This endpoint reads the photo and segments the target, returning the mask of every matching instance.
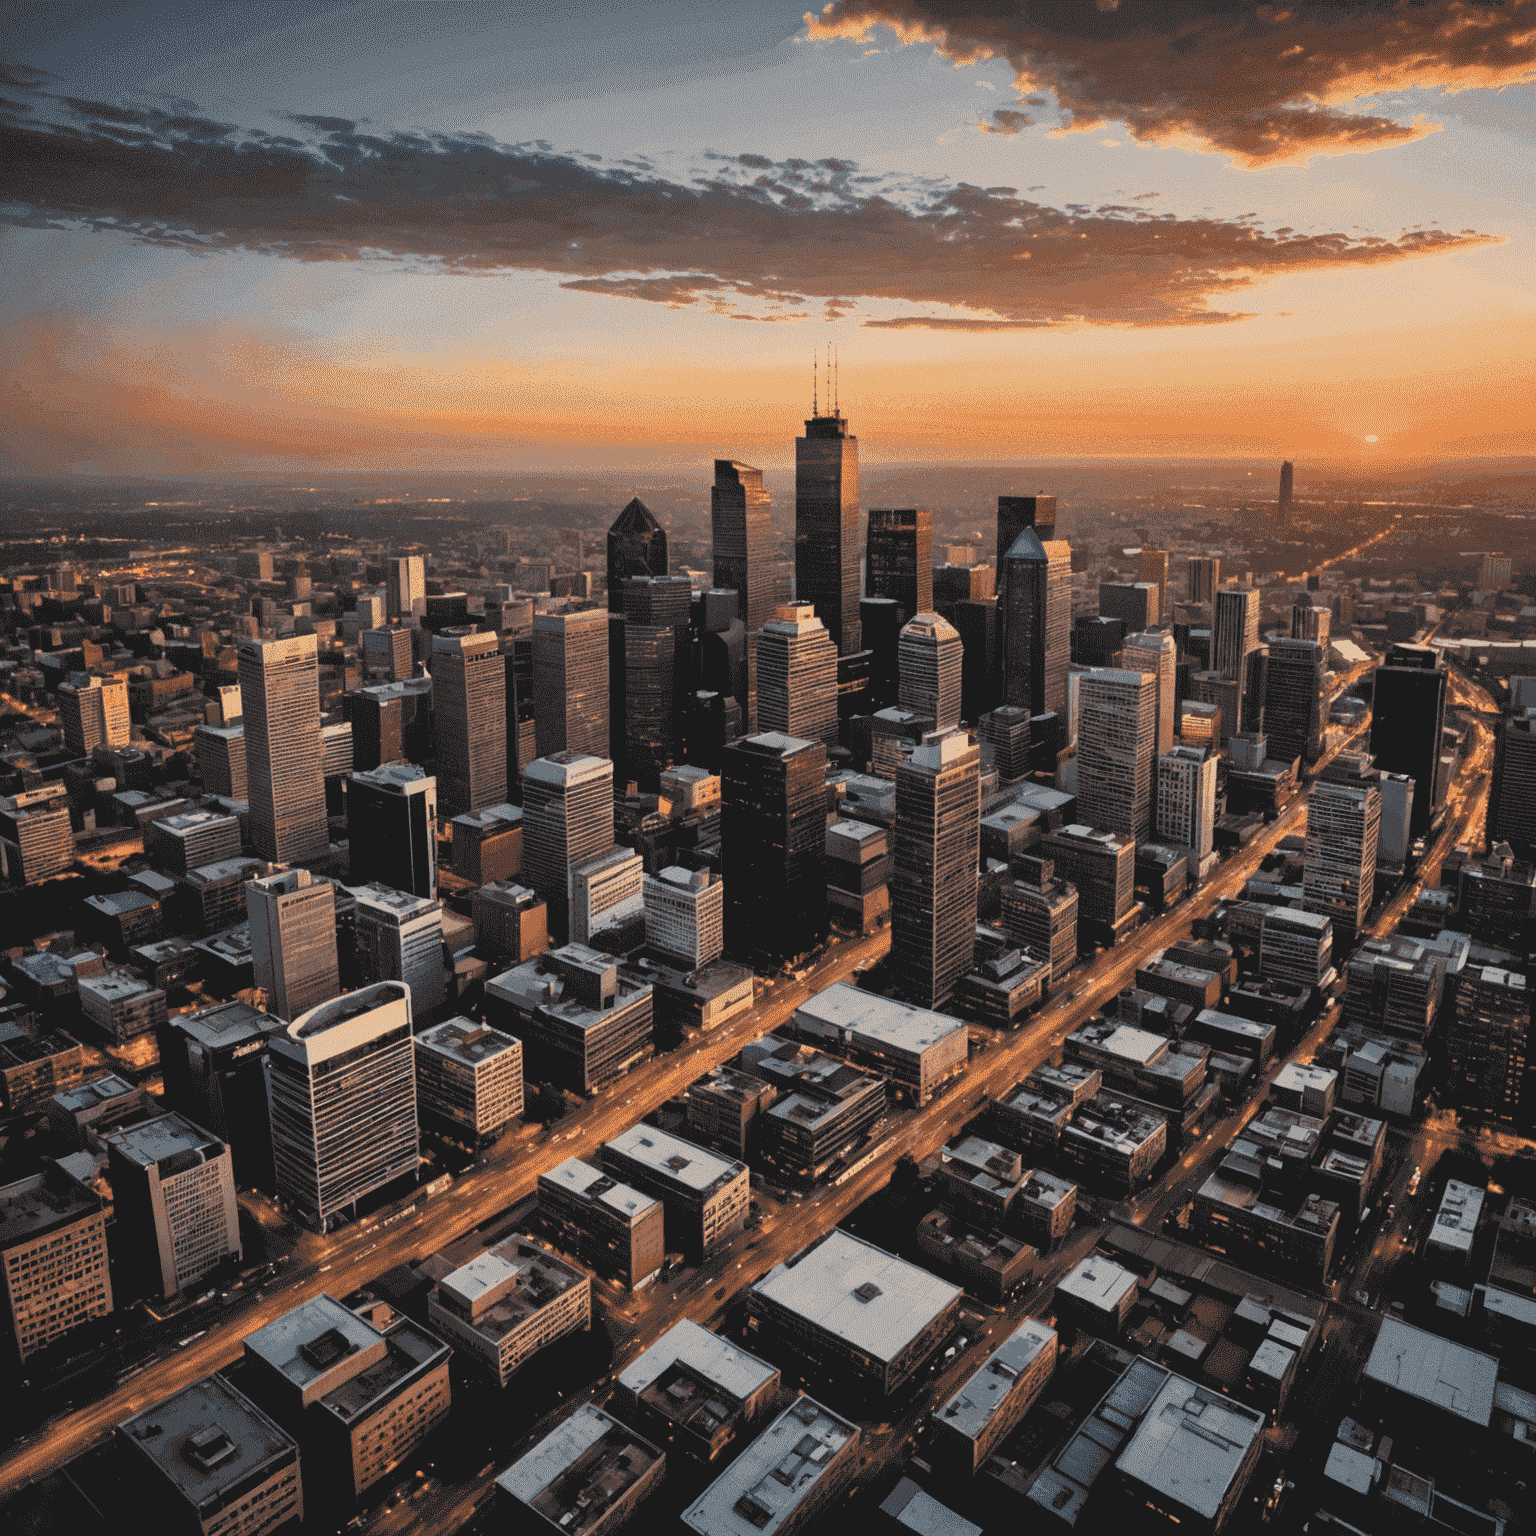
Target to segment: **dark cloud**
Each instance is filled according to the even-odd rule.
[[[1455,91],[1506,86],[1536,79],[1536,0],[1287,0],[1261,5],[1248,0],[1065,0],[1025,5],[1012,0],[832,0],[820,15],[805,15],[811,37],[865,39],[876,26],[889,27],[903,43],[929,43],[957,64],[998,57],[1011,64],[1020,90],[1052,94],[1069,128],[1089,130],[1109,121],[1123,122],[1137,140],[1178,142],[1231,155],[1238,164],[1254,166],[1394,145],[1421,137],[1435,127],[1418,119],[1408,124],[1355,103],[1376,93],[1417,87]],[[985,131],[1015,132],[994,122]]]
[[[0,219],[34,228],[86,228],[195,251],[250,251],[309,262],[388,258],[449,273],[536,271],[556,274],[572,289],[738,316],[780,312],[844,317],[873,301],[911,306],[914,312],[868,324],[992,330],[1080,322],[1147,326],[1210,323],[1236,318],[1229,303],[1239,290],[1266,277],[1324,267],[1372,265],[1484,242],[1486,236],[1421,229],[1388,238],[1356,233],[1266,232],[1255,219],[1180,218],[1133,205],[1048,207],[1008,189],[870,176],[846,159],[770,161],[758,155],[711,156],[709,173],[684,182],[643,167],[606,165],[541,144],[508,147],[479,134],[373,133],[339,119],[307,116],[305,139],[218,124],[181,110],[74,108],[54,97],[41,97],[36,115],[0,123]]]

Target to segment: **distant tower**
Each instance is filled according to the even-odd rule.
[[[778,607],[775,618],[764,626],[759,636],[759,724],[763,732],[778,732],[791,737],[822,742],[830,748],[838,744],[838,657],[824,623],[809,605]]]
[[[599,608],[569,613],[547,613],[534,615],[532,643],[534,712],[537,752],[541,758],[563,751],[584,752],[605,758],[609,752],[609,615]]]
[[[1188,560],[1187,571],[1188,601],[1192,603],[1209,604],[1214,601],[1214,596],[1220,582],[1220,558],[1215,556],[1203,557],[1193,557]]]
[[[390,559],[386,566],[386,607],[389,617],[424,616],[426,609],[424,556],[404,556]]]
[[[934,729],[941,731],[958,726],[961,714],[963,661],[963,643],[956,628],[936,613],[920,612],[902,629],[899,641],[899,707],[934,721]]]
[[[256,854],[270,862],[299,863],[325,855],[329,847],[322,763],[317,638],[309,635],[272,640],[241,637],[237,642],[238,667],[244,710],[250,837]]]
[[[1065,710],[1067,669],[1071,658],[1071,550],[1066,541],[1041,541],[1035,528],[1025,526],[1008,549],[998,574],[998,650],[1003,702],[1027,709],[1031,715]]]
[[[1507,717],[1501,722],[1496,740],[1492,783],[1486,816],[1486,844],[1507,842],[1517,857],[1525,861],[1536,857],[1536,710],[1527,709]]]
[[[740,702],[749,728],[756,728],[756,653],[758,632],[773,616],[776,601],[768,571],[771,542],[771,499],[763,487],[762,471],[734,461],[717,459],[711,498],[714,586],[738,593],[738,614],[744,626],[748,674],[748,696]]]
[[[105,680],[84,674],[75,674],[57,689],[56,700],[66,746],[78,756],[88,756],[96,746],[127,746],[131,738],[131,725],[126,682],[113,679]]]
[[[615,758],[624,764],[622,779],[635,778],[645,793],[656,792],[660,774],[676,762],[679,755],[679,690],[680,637],[689,625],[692,591],[688,577],[628,577],[623,592],[624,616],[622,625],[610,629],[611,647],[622,633],[624,679],[622,719],[610,696],[610,743]]]
[[[1292,610],[1291,638],[1317,641],[1326,653],[1329,642],[1331,622],[1331,610],[1323,606],[1315,605],[1310,597],[1305,597],[1297,601]]]
[[[860,537],[858,439],[848,434],[848,423],[834,403],[830,414],[815,414],[805,422],[805,436],[796,439],[796,603],[813,607],[829,633],[838,654],[853,654],[862,649],[858,608],[860,593]]]
[[[506,668],[495,633],[441,634],[432,637],[433,720],[437,754],[437,779],[444,814],[451,817],[507,801]]]
[[[1133,583],[1102,581],[1099,587],[1099,613],[1101,617],[1124,620],[1127,632],[1140,632],[1156,627],[1161,621],[1159,590],[1155,582],[1139,582]]]
[[[1415,782],[1410,835],[1416,839],[1427,832],[1440,799],[1438,779],[1446,702],[1447,676],[1440,653],[1434,647],[1399,644],[1389,647],[1382,665],[1375,671],[1370,746],[1378,771],[1409,775]]]
[[[1033,496],[1002,496],[998,497],[997,526],[996,579],[1000,584],[1004,559],[1020,533],[1026,528],[1031,528],[1042,542],[1056,540],[1057,497],[1043,494]]]
[[[1169,630],[1131,634],[1127,636],[1122,652],[1123,666],[1153,675],[1157,680],[1157,730],[1155,754],[1158,758],[1172,748],[1175,731],[1175,698],[1177,674],[1177,648],[1174,637]]]
[[[1079,676],[1078,761],[1078,811],[1080,819],[1100,831],[1120,833],[1139,842],[1149,840],[1152,826],[1154,759],[1158,728],[1158,676],[1124,668],[1092,670]]]
[[[1281,466],[1279,478],[1278,513],[1283,517],[1291,512],[1293,504],[1294,467],[1292,461],[1284,461]]]
[[[965,731],[930,732],[897,769],[893,878],[891,883],[892,952],[901,989],[907,1000],[924,1008],[937,1008],[949,1001],[974,961],[979,849],[979,750]]]
[[[1308,765],[1317,762],[1323,751],[1323,696],[1326,674],[1326,650],[1314,639],[1275,639],[1269,641],[1266,667],[1263,722],[1270,756],[1283,762],[1299,758]]]
[[[927,508],[886,510],[872,509],[868,514],[865,597],[894,599],[901,609],[903,624],[933,609],[932,582],[932,514]]]
[[[668,575],[668,547],[666,534],[655,517],[638,498],[634,498],[622,510],[609,530],[607,537],[607,601],[609,611],[623,612],[623,585],[629,576]]]
[[[1245,680],[1248,656],[1259,647],[1260,602],[1258,592],[1249,586],[1231,585],[1217,590],[1215,596],[1214,630],[1212,640],[1212,668],[1226,679],[1241,682]]]
[[[1305,839],[1303,888],[1305,909],[1332,919],[1338,952],[1346,952],[1359,936],[1372,903],[1381,818],[1381,796],[1375,785],[1355,785],[1322,780],[1313,785],[1309,799]]]
[[[1155,584],[1158,589],[1158,609],[1161,623],[1165,624],[1170,621],[1171,612],[1168,593],[1170,560],[1169,550],[1142,548],[1138,558],[1138,569],[1141,581]]]

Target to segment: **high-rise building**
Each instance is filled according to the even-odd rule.
[[[361,1198],[416,1170],[419,1157],[410,989],[401,981],[384,981],[321,1004],[272,1037],[270,1050],[273,1139],[280,1200],[322,1231]]]
[[[437,897],[437,818],[436,779],[412,764],[392,763],[368,772],[354,773],[347,785],[347,801],[350,878],[354,884],[376,882],[423,897]]]
[[[1123,666],[1130,670],[1137,670],[1156,678],[1157,725],[1155,754],[1159,757],[1173,746],[1176,729],[1175,720],[1178,657],[1176,642],[1171,632],[1165,630],[1129,634],[1122,649]]]
[[[238,1261],[242,1253],[238,1208],[230,1148],[180,1114],[167,1114],[111,1134],[106,1139],[115,1221],[123,1240],[124,1266],[138,1269],[136,1294],[169,1298],[183,1292],[229,1260]]]
[[[1270,757],[1285,763],[1299,758],[1308,765],[1317,762],[1322,755],[1324,718],[1323,697],[1326,685],[1326,646],[1313,639],[1276,639],[1269,641],[1265,677],[1263,721]]]
[[[725,936],[728,949],[738,957],[759,954],[779,962],[814,949],[826,936],[825,840],[826,836],[825,744],[769,732],[729,744],[722,753],[721,854],[726,895]]]
[[[44,803],[28,805],[25,791],[20,795],[0,797],[0,878],[23,884],[33,883],[69,869],[74,859],[75,845],[69,808],[62,805],[51,809]]]
[[[1099,588],[1099,612],[1102,617],[1118,619],[1124,622],[1127,632],[1145,631],[1160,624],[1159,589],[1154,582],[1101,581]]]
[[[1279,514],[1283,517],[1289,514],[1293,507],[1294,467],[1291,461],[1283,461],[1279,473],[1279,482],[1277,508]]]
[[[1510,586],[1513,572],[1512,558],[1491,552],[1483,556],[1480,567],[1478,586],[1483,591],[1504,591]]]
[[[127,683],[76,673],[66,682],[59,685],[55,695],[65,746],[78,756],[87,756],[96,746],[127,746],[130,740],[131,729]]]
[[[711,497],[714,587],[737,592],[739,617],[744,625],[749,694],[741,701],[746,729],[756,730],[756,652],[758,631],[774,616],[775,596],[768,571],[771,543],[771,498],[763,488],[762,471],[734,461],[714,460],[715,479]]]
[[[424,1021],[445,997],[441,905],[438,901],[376,884],[350,888],[356,903],[354,925],[357,963],[360,982],[365,986],[379,981],[403,981],[410,987],[413,1016]]]
[[[564,751],[530,762],[524,777],[524,874],[532,886],[547,902],[551,930],[562,939],[568,932],[571,870],[612,846],[614,839],[613,765],[608,759],[574,751]]]
[[[624,584],[627,578],[635,576],[665,576],[668,572],[668,552],[667,535],[655,517],[638,498],[633,498],[621,511],[607,533],[607,605],[610,612],[624,612]]]
[[[390,617],[424,616],[426,611],[426,594],[424,556],[401,556],[391,558],[386,564],[386,607]]]
[[[533,623],[533,678],[536,749],[542,759],[564,751],[608,757],[610,745],[609,716],[609,614],[600,608],[574,612],[536,614]]]
[[[1432,646],[1390,645],[1382,665],[1376,669],[1369,749],[1380,771],[1404,774],[1414,779],[1415,787],[1410,832],[1415,839],[1426,834],[1440,801],[1439,771],[1446,702],[1447,677],[1440,652]]]
[[[921,611],[904,626],[899,639],[899,707],[934,721],[935,730],[947,730],[958,725],[961,717],[964,645],[955,627],[932,611]]]
[[[1448,1093],[1456,1104],[1528,1130],[1536,1116],[1536,1086],[1527,1057],[1531,1007],[1526,976],[1501,967],[1468,965],[1456,980],[1454,1017],[1448,1032]]]
[[[1218,762],[1217,753],[1202,746],[1178,745],[1157,759],[1156,831],[1158,839],[1190,850],[1191,878],[1197,877],[1200,865],[1213,853],[1213,844]]]
[[[1001,580],[1003,562],[1021,532],[1026,528],[1033,529],[1038,539],[1044,542],[1056,540],[1057,496],[1040,494],[1032,496],[999,496],[997,507],[997,535],[996,562],[997,580]]]
[[[1527,709],[1503,719],[1496,737],[1494,766],[1486,819],[1486,841],[1489,847],[1501,842],[1508,843],[1517,858],[1528,861],[1536,857],[1536,710]]]
[[[1315,603],[1309,595],[1297,600],[1292,609],[1291,638],[1316,641],[1326,651],[1329,641],[1332,614],[1330,609]]]
[[[1141,843],[1151,838],[1153,799],[1153,769],[1158,731],[1158,679],[1152,675],[1123,668],[1094,670],[1081,675],[1079,685],[1078,758],[1078,810],[1082,819],[1098,829],[1121,833]]]
[[[365,677],[370,681],[394,682],[409,678],[414,674],[413,629],[404,626],[386,628],[370,628],[360,634],[360,649]]]
[[[930,733],[897,770],[892,905],[892,951],[901,988],[908,1001],[934,1009],[949,1001],[974,961],[980,805],[980,752],[967,733],[952,729]]]
[[[306,869],[294,869],[258,878],[246,885],[246,899],[255,983],[266,992],[270,1011],[289,1021],[336,995],[340,989],[336,933],[334,886],[327,880],[314,878]]]
[[[460,1016],[419,1032],[414,1036],[419,1110],[469,1134],[477,1143],[492,1140],[524,1111],[523,1049],[520,1040]]]
[[[622,954],[638,946],[644,930],[644,861],[633,849],[616,844],[573,866],[570,877],[571,893],[568,935],[573,943]]]
[[[207,793],[245,801],[248,796],[244,724],[215,726],[203,724],[195,728],[194,737],[199,777]]]
[[[270,862],[301,863],[324,856],[329,848],[323,775],[317,641],[314,634],[274,640],[240,637],[237,642],[238,667],[244,710],[250,839],[257,854]]]
[[[865,592],[867,597],[892,599],[900,606],[904,623],[933,610],[932,565],[932,513],[926,508],[911,509],[870,509],[867,528]]]
[[[1170,622],[1172,612],[1169,593],[1170,554],[1168,550],[1144,548],[1138,554],[1138,570],[1141,582],[1155,584],[1158,590],[1158,602],[1159,622],[1163,624]]]
[[[821,742],[831,748],[838,743],[838,655],[828,629],[809,605],[779,606],[774,619],[764,625],[758,636],[758,714],[761,731]]]
[[[610,741],[624,765],[624,777],[635,777],[643,792],[655,792],[660,774],[676,762],[679,755],[679,664],[682,658],[682,638],[688,627],[692,593],[689,578],[681,577],[632,577],[625,581],[623,622],[610,627],[611,646],[622,636],[623,692],[620,701],[610,697]]]
[[[1305,909],[1331,918],[1338,952],[1341,956],[1354,946],[1372,904],[1381,812],[1380,792],[1372,785],[1354,785],[1321,780],[1312,787],[1308,806],[1303,887]]]
[[[813,607],[826,628],[837,654],[852,654],[862,649],[858,611],[860,592],[860,541],[858,439],[849,434],[848,423],[835,405],[829,415],[814,414],[805,424],[805,436],[796,439],[796,603]],[[760,720],[762,729],[775,729]]]
[[[496,634],[448,632],[432,636],[433,713],[438,788],[445,814],[450,817],[507,801],[505,665]]]
[[[1190,558],[1187,563],[1187,593],[1189,603],[1210,604],[1214,602],[1215,594],[1220,584],[1221,558],[1212,556]]]
[[[1258,591],[1248,586],[1230,585],[1218,589],[1215,595],[1215,609],[1212,642],[1212,668],[1224,678],[1240,682],[1245,681],[1247,657],[1259,647],[1260,604]]]
[[[390,762],[409,761],[419,763],[431,761],[434,751],[431,721],[432,680],[429,676],[364,687],[342,695],[343,712],[353,727],[353,769],[369,770]]]
[[[724,885],[710,870],[697,871],[669,865],[654,876],[645,874],[643,891],[646,944],[695,970],[720,956],[724,949]]]
[[[1024,708],[1032,715],[1063,710],[1066,704],[1066,677],[1071,658],[1071,550],[1066,541],[1041,541],[1034,529],[1025,527],[1008,549],[998,575],[998,594],[1000,688],[1003,702]]]

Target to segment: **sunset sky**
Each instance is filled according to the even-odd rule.
[[[6,82],[0,89],[0,471],[25,474],[287,474],[301,470],[688,467],[717,455],[782,465],[810,403],[813,350],[838,347],[841,399],[868,462],[1150,455],[1281,456],[1341,466],[1536,453],[1536,0],[1295,0],[839,0],[823,14],[773,0],[291,4],[26,2],[1,6]]]

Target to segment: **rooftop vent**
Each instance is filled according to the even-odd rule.
[[[872,1281],[866,1281],[856,1288],[853,1293],[860,1301],[867,1304],[882,1294],[881,1288]]]

